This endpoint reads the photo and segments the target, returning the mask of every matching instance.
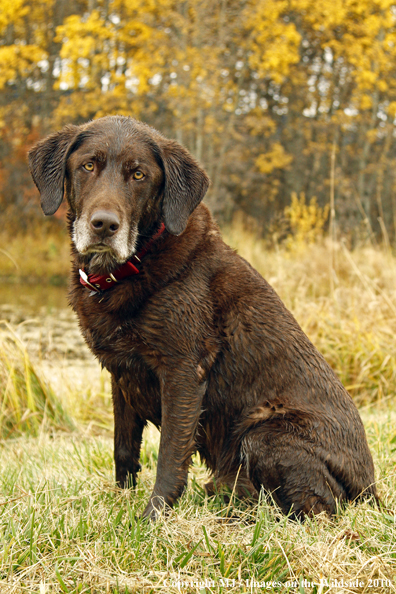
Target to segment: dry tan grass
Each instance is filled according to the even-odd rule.
[[[22,281],[32,283],[44,283],[65,284],[70,264],[69,242],[66,236],[66,231],[59,231],[55,232],[54,228],[46,228],[44,224],[33,233],[17,232],[13,234],[8,231],[0,232],[0,277],[13,281]]]

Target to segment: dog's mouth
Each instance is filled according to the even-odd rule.
[[[100,243],[89,246],[82,254],[83,256],[90,255],[99,253],[103,253],[107,252],[115,254],[114,249],[109,246],[105,244],[101,243]]]
[[[84,257],[86,261],[86,270],[92,274],[109,274],[116,271],[127,259],[120,259],[113,250],[109,249],[105,250],[90,250],[85,252]]]
[[[138,233],[136,225],[121,225],[120,229],[111,237],[95,237],[87,225],[85,219],[75,220],[72,239],[75,246],[83,261],[86,272],[94,274],[103,274],[112,273],[123,264],[134,254]]]

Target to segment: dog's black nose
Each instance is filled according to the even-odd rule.
[[[101,210],[97,210],[92,216],[90,221],[91,227],[96,234],[104,237],[108,237],[114,235],[117,231],[120,225],[119,219],[115,213],[107,211]]]

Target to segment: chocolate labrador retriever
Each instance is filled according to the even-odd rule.
[[[172,506],[185,488],[191,456],[197,450],[214,475],[208,489],[224,484],[254,494],[263,487],[287,514],[298,517],[323,511],[334,514],[337,503],[369,495],[376,497],[373,464],[360,417],[348,393],[268,283],[248,263],[222,242],[220,232],[202,201],[209,184],[208,176],[185,148],[146,125],[128,117],[111,116],[79,126],[70,125],[38,143],[29,153],[31,173],[41,195],[42,209],[47,216],[58,210],[66,191],[73,260],[69,299],[90,349],[111,374],[115,421],[115,458],[116,480],[121,487],[135,485],[143,430],[148,420],[161,429],[157,474],[154,488],[143,515],[154,519],[165,504]]]

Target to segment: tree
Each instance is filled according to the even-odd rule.
[[[204,163],[213,182],[207,200],[219,218],[230,218],[236,210],[242,210],[260,222],[263,231],[290,202],[292,193],[304,194],[308,203],[316,196],[320,208],[329,202],[330,156],[335,153],[335,186],[338,227],[355,236],[360,222],[375,233],[385,229],[395,238],[394,120],[396,115],[396,14],[390,0],[173,0],[39,0],[33,4],[25,0],[0,0],[0,112],[3,164],[3,206],[16,202],[28,204],[11,171],[23,171],[19,163],[21,148],[34,138],[71,121],[78,123],[107,114],[127,114],[144,120],[186,145]]]

